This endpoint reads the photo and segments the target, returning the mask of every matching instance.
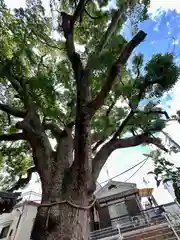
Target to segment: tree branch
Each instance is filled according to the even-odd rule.
[[[122,51],[120,55],[114,64],[113,64],[102,88],[93,101],[88,104],[90,109],[91,109],[93,115],[103,104],[108,94],[112,88],[116,79],[119,74],[120,78],[122,75],[123,68],[125,65],[129,57],[135,48],[136,47],[144,40],[147,34],[145,32],[141,31],[139,31],[133,38],[130,42],[128,42]]]
[[[54,137],[58,140],[59,139],[62,132],[62,131],[56,124],[51,122],[52,123],[44,123],[43,125],[45,130],[50,130]]]
[[[96,16],[92,16],[87,10],[88,9],[84,8],[85,13],[92,19],[94,20],[99,19],[103,17],[103,15]]]
[[[1,110],[7,113],[16,117],[23,118],[26,116],[26,112],[25,111],[21,111],[15,108],[5,104],[0,103],[0,110]]]
[[[114,150],[124,148],[137,146],[143,144],[153,144],[155,145],[164,151],[168,151],[161,143],[160,139],[152,137],[149,134],[145,133],[140,135],[129,137],[130,138],[118,139],[112,139],[108,142],[102,146],[102,147],[96,155],[93,160],[93,179],[95,179],[96,180],[103,166],[110,155]]]
[[[102,37],[102,38],[99,45],[98,46],[97,51],[98,49],[98,54],[100,55],[104,48],[107,44],[109,40],[114,32],[116,30],[117,26],[118,23],[124,13],[122,8],[119,9],[115,12],[109,25],[108,28],[105,33]]]
[[[6,134],[0,135],[0,141],[12,141],[25,140],[25,137],[23,133],[17,133],[13,134]]]
[[[31,94],[27,91],[27,87],[25,82],[22,78],[18,76],[13,73],[12,67],[16,60],[14,59],[11,60],[10,59],[4,67],[2,67],[1,72],[2,76],[6,77],[9,81],[14,89],[15,89],[19,96],[19,97],[26,106],[27,104],[28,93],[29,94]],[[22,51],[16,53],[17,55],[15,56],[18,56],[21,52]]]
[[[170,118],[167,112],[162,110],[151,110],[147,112],[143,112],[148,115],[151,114],[160,114],[165,115],[166,119],[168,119],[169,121]]]
[[[45,130],[50,130],[55,138],[58,140],[66,135],[67,135],[67,129],[72,129],[72,128],[74,124],[74,122],[71,122],[68,124],[67,125],[64,129],[65,130],[61,130],[59,126],[56,124],[52,122],[50,123],[44,123],[43,125]]]
[[[16,91],[19,95],[21,95],[21,91],[22,91],[21,87],[18,81],[15,79],[14,78],[12,71],[13,60],[9,60],[1,69],[1,73],[2,77],[6,77],[8,79],[12,86]]]
[[[115,139],[121,134],[125,127],[128,123],[131,118],[134,114],[134,112],[131,108],[131,110],[120,126],[116,132],[113,137],[113,139]]]
[[[77,92],[77,97],[81,99],[81,101],[85,101],[86,98],[89,94],[89,89],[88,76],[88,72],[87,70],[85,71],[79,54],[75,51],[74,40],[74,18],[71,16],[63,12],[61,13],[62,17],[62,29],[63,27],[64,36],[66,40],[66,45],[67,53],[69,60],[71,63],[74,73],[76,82]]]
[[[100,145],[104,143],[106,139],[107,138],[104,138],[100,139],[100,140],[96,142],[95,146],[92,148],[92,152],[94,153]]]
[[[117,99],[115,99],[110,105],[106,112],[105,116],[108,117],[111,111],[115,105],[117,101]]]
[[[130,112],[127,116],[122,123],[119,128],[116,132],[113,137],[115,139],[121,134],[124,129],[124,128],[128,123],[128,122],[131,118],[132,116],[133,118],[134,113],[138,113],[138,111],[133,111],[133,110],[132,108]],[[164,114],[167,119],[171,119],[170,118],[167,112],[166,111],[158,110],[151,110],[147,112],[144,112],[144,114]]]
[[[75,23],[81,15],[84,10],[85,6],[87,1],[85,0],[80,0],[77,6],[73,16],[73,23]]]
[[[28,184],[31,179],[32,175],[32,173],[36,172],[37,171],[35,166],[27,170],[27,176],[26,178],[22,178],[20,177],[19,179],[12,188],[8,190],[8,192],[12,192],[21,188]]]

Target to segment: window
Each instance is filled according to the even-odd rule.
[[[140,214],[140,209],[135,198],[134,199],[130,199],[126,200],[126,205],[128,212],[129,215],[131,216],[135,216]]]
[[[98,212],[99,212],[100,223],[100,227],[102,228],[106,228],[111,226],[111,221],[110,219],[108,207],[104,207],[100,208]]]
[[[120,203],[112,205],[109,206],[109,211],[111,219],[120,217],[128,214],[127,208],[125,204],[125,202],[120,202]]]
[[[9,225],[5,227],[1,230],[0,237],[0,239],[2,239],[6,237],[7,237],[9,231],[10,225]]]

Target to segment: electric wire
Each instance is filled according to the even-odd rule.
[[[145,165],[148,160],[148,158],[146,158],[142,164],[130,177],[125,180],[125,182],[129,181],[141,168]]]
[[[105,183],[109,181],[114,179],[115,178],[120,176],[128,172],[138,166],[146,161],[147,161],[148,157],[144,159],[140,162],[136,164],[130,168],[120,173],[105,181],[99,183],[97,184],[101,184],[100,185]]]

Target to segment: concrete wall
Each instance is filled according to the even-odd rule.
[[[21,215],[21,209],[12,209],[14,210],[10,213],[7,213],[0,215],[0,233],[2,232],[3,228],[8,227],[9,225],[9,230],[7,234],[7,237],[3,238],[3,240],[8,239],[8,240],[10,239],[9,236],[11,232],[11,239],[14,239],[16,232],[17,225],[19,221],[19,219]]]
[[[37,206],[27,205],[25,205],[23,211],[23,213],[20,220],[19,225],[17,230],[15,239],[13,240],[29,240],[30,238],[31,233],[34,222],[37,212]]]
[[[164,208],[168,216],[172,222],[172,223],[176,225],[180,225],[180,208],[175,202],[173,203],[172,203],[164,205]]]
[[[17,208],[13,209],[14,210],[10,213],[0,215],[0,234],[4,227],[10,226],[7,236],[8,237],[3,238],[3,240],[11,240],[9,239],[18,240],[29,240],[30,238],[31,233],[35,217],[36,217],[37,211],[37,206],[35,205],[26,205],[22,206],[22,205]],[[9,235],[9,234],[11,234],[11,239]]]

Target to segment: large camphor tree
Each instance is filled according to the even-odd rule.
[[[154,144],[162,149],[166,150],[155,134],[165,126],[166,113],[158,107],[161,96],[173,86],[179,77],[179,70],[174,61],[171,53],[154,55],[149,62],[144,62],[142,53],[130,57],[135,48],[145,40],[146,36],[145,32],[137,30],[138,22],[146,18],[149,1],[132,0],[117,1],[115,8],[107,7],[108,0],[89,1],[85,0],[50,2],[51,13],[47,15],[40,1],[34,2],[29,2],[26,9],[21,8],[11,12],[1,0],[0,7],[0,116],[1,180],[3,187],[13,191],[22,187],[30,180],[33,172],[38,172],[42,187],[42,204],[38,210],[34,230],[39,240],[58,240],[62,239],[87,240],[89,232],[89,209],[94,203],[94,193],[98,176],[107,159],[114,150],[146,144]],[[130,41],[126,40],[121,33],[128,19],[132,22],[136,32]]]

